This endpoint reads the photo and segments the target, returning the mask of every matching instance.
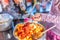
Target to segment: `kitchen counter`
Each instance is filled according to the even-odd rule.
[[[13,31],[12,31],[12,28],[4,32],[0,32],[0,40],[17,40],[13,37]],[[45,22],[41,22],[42,24],[44,24],[45,27],[49,26],[50,25],[52,27],[52,25],[50,25],[51,23],[50,24],[46,22],[46,23]],[[48,18],[48,17],[46,17],[47,16],[47,14],[44,14],[42,16],[43,19],[42,20],[47,20],[45,18]],[[41,39],[41,40],[46,40],[46,38],[45,38],[46,36],[44,37],[44,39]],[[52,18],[52,17],[51,17]],[[45,24],[44,23],[45,23]]]

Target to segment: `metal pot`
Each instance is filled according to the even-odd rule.
[[[11,26],[10,26],[12,22],[13,18],[11,15],[7,14],[0,14],[0,31],[5,31],[11,28]]]

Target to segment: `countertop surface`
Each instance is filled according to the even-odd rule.
[[[10,29],[4,32],[0,32],[0,40],[17,40],[14,38],[12,29]],[[45,39],[46,36],[43,37],[41,40],[47,40]],[[46,17],[47,14],[44,14],[42,18]],[[45,26],[49,26],[44,24]],[[48,18],[48,17],[47,18]],[[51,17],[52,18],[52,17]],[[40,39],[39,39],[40,40]]]

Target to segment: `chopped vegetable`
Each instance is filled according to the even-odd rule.
[[[37,38],[38,38],[42,36],[41,34],[44,30],[44,27],[39,24],[33,23],[29,23],[29,22],[25,24],[17,24],[17,26],[15,30],[15,36],[18,36],[18,39],[21,40],[19,39],[24,40],[33,40],[32,35],[34,35],[36,39]]]

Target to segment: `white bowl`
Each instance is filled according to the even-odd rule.
[[[0,19],[0,31],[4,31],[9,29],[10,28],[12,27],[10,26],[12,22],[13,19],[11,15],[7,14],[0,14],[2,17]]]

